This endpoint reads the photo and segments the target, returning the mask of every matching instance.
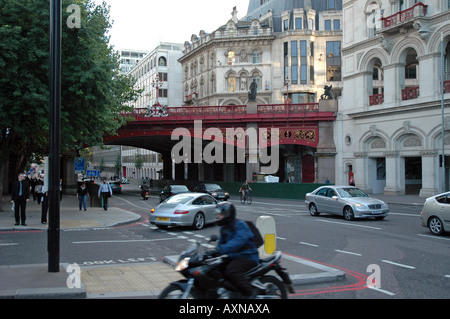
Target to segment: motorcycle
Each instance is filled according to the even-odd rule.
[[[148,200],[149,196],[149,192],[148,187],[146,188],[144,188],[141,186],[138,187],[141,188],[141,196],[144,200]]]
[[[199,299],[239,299],[243,297],[235,286],[225,279],[220,269],[227,260],[227,255],[213,256],[200,252],[200,243],[198,242],[181,254],[175,268],[175,270],[181,273],[187,279],[173,282],[161,292],[159,299],[186,299],[190,298]],[[254,299],[287,299],[287,292],[294,293],[291,281],[287,272],[280,264],[281,256],[281,252],[277,252],[275,255],[264,259],[261,259],[259,265],[245,273],[247,279],[257,292]],[[276,277],[271,275],[266,274],[272,270],[276,272],[282,281]],[[213,235],[209,242],[217,241],[217,235]]]

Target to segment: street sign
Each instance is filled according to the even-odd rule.
[[[80,174],[84,173],[85,169],[85,158],[81,157],[76,157],[74,160],[74,166],[75,174]]]
[[[86,172],[86,176],[89,177],[100,177],[100,170],[87,170]]]

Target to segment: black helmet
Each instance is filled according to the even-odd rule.
[[[223,215],[223,218],[219,219],[216,223],[221,226],[229,223],[235,219],[236,215],[236,209],[234,205],[230,203],[226,202],[222,202],[222,203],[217,204],[216,209],[217,214],[219,214]]]

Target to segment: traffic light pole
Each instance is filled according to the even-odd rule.
[[[50,92],[50,110],[49,122],[50,126],[49,165],[49,172],[44,172],[50,176],[48,188],[49,196],[49,216],[48,239],[48,271],[54,273],[59,272],[60,248],[60,155],[61,101],[61,50],[62,28],[62,0],[50,0]]]

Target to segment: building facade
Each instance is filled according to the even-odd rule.
[[[237,18],[238,13],[237,8],[233,9],[231,19],[212,33],[201,32],[184,43],[184,54],[179,60],[182,66],[183,74],[184,105],[208,106],[247,105],[249,98],[249,90],[251,83],[255,82],[257,86],[256,103],[260,105],[292,103],[318,103],[326,85],[331,86],[335,98],[341,95],[343,86],[341,70],[342,66],[341,52],[342,30],[342,0],[318,0],[314,1],[300,0],[276,0],[270,1],[250,0],[247,14],[241,19]],[[314,172],[317,165],[316,149],[310,147],[295,145],[285,145],[280,147],[280,170],[278,175],[281,181],[308,182],[320,182]],[[333,182],[335,178],[334,173],[327,178]],[[313,171],[306,177],[304,173]]]
[[[159,44],[155,49],[147,54],[128,74],[136,80],[135,88],[142,89],[143,93],[132,106],[139,109],[149,109],[149,117],[158,104],[165,107],[178,106],[182,105],[182,75],[181,66],[178,61],[182,54],[183,44],[169,43],[164,42]],[[151,150],[141,149],[133,147],[122,146],[121,152],[122,156],[123,176],[130,178],[144,178],[156,180],[163,178],[162,172],[163,167],[163,163],[161,155]]]
[[[444,175],[448,187],[449,174],[448,161],[450,141],[448,109],[450,96],[449,48],[450,32],[450,1],[438,0],[420,1],[410,0],[343,0],[344,33],[342,49],[343,67],[342,73],[344,86],[343,95],[340,100],[338,119],[335,126],[336,143],[338,151],[336,162],[337,183],[347,184],[350,177],[354,176],[356,185],[372,193],[399,194],[419,194],[424,197],[435,194],[443,189]],[[445,148],[444,174],[441,165],[442,148]]]

